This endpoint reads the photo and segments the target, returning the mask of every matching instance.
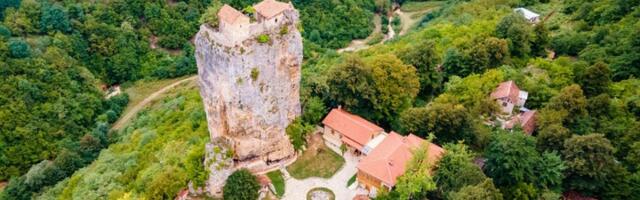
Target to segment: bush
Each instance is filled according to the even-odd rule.
[[[219,21],[217,15],[218,12],[222,6],[222,3],[219,1],[212,1],[212,5],[201,15],[200,22],[202,24],[207,24],[212,27],[217,28],[219,24]]]
[[[257,41],[260,43],[265,43],[270,42],[270,38],[269,35],[265,34],[262,34],[257,37]]]
[[[24,40],[20,39],[13,39],[9,41],[9,48],[11,57],[16,58],[24,58],[30,56],[31,52],[31,47]]]
[[[258,192],[260,188],[257,178],[246,169],[242,169],[235,172],[229,176],[223,188],[223,195],[225,200],[237,200],[258,199]]]
[[[6,38],[7,38],[11,37],[11,33],[12,34],[10,29],[9,29],[5,26],[4,25],[0,25],[0,36]]]
[[[185,41],[186,40],[177,35],[173,34],[165,36],[163,36],[159,38],[158,44],[163,47],[169,49],[178,49],[182,47]]]
[[[256,68],[254,68],[251,70],[251,74],[250,75],[252,80],[255,81],[256,81],[259,76],[260,71]]]
[[[282,27],[279,33],[281,35],[285,35],[289,32],[288,29],[288,25],[287,27],[286,25]]]
[[[563,33],[553,38],[551,42],[551,47],[555,50],[557,54],[560,54],[576,56],[580,51],[586,47],[588,43],[588,39],[584,34],[574,33]]]
[[[306,143],[305,137],[307,132],[309,132],[305,125],[301,122],[300,118],[296,118],[292,123],[290,123],[286,129],[286,132],[293,145],[295,150],[301,150],[302,148]]]

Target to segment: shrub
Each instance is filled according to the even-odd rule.
[[[222,3],[219,1],[212,1],[212,5],[203,13],[200,19],[200,23],[203,24],[207,24],[212,27],[217,28],[219,24],[217,14],[221,7],[222,7]]]
[[[270,37],[266,34],[262,34],[257,37],[257,41],[260,43],[266,43],[270,41]]]
[[[10,40],[8,45],[9,47],[11,57],[16,58],[24,58],[30,56],[31,52],[31,47],[24,40],[20,39],[14,39]]]
[[[255,81],[256,81],[259,76],[260,71],[256,68],[254,68],[251,70],[251,74],[250,75],[252,80]]]
[[[288,25],[287,27],[286,25],[282,27],[279,33],[281,35],[286,35],[288,32]]]
[[[223,195],[225,200],[239,200],[254,199],[258,199],[258,191],[260,188],[257,178],[246,169],[242,169],[235,172],[229,176],[223,188]]]

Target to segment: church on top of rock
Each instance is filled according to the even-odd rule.
[[[292,23],[298,19],[298,14],[291,3],[285,3],[274,0],[265,0],[256,4],[252,7],[254,10],[252,16],[248,16],[227,4],[223,5],[217,14],[219,22],[218,29],[224,36],[233,41],[239,41],[253,35],[279,27],[284,24]],[[287,17],[292,15],[296,17]]]

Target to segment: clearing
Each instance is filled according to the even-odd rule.
[[[346,47],[337,50],[338,53],[344,52],[347,51],[347,52],[356,51],[367,48],[371,45],[372,41],[376,44],[381,42],[382,40],[378,37],[382,35],[381,30],[381,16],[378,14],[376,14],[373,20],[375,27],[373,31],[368,37],[364,39],[354,40]]]
[[[113,125],[112,130],[120,129],[128,122],[143,108],[149,103],[153,100],[161,96],[165,92],[182,83],[194,80],[198,77],[196,76],[187,77],[187,78],[181,77],[183,78],[168,79],[153,81],[141,81],[134,84],[134,86],[125,89],[125,91],[129,96],[129,102],[120,119]]]
[[[344,164],[345,162],[344,158],[325,146],[322,139],[318,134],[311,137],[309,144],[309,148],[293,163],[287,167],[287,170],[293,178],[302,179],[313,177],[329,178],[335,174]]]

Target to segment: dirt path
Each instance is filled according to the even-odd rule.
[[[373,31],[367,38],[358,40],[352,40],[352,42],[346,47],[337,50],[338,53],[345,52],[350,52],[368,48],[370,46],[367,44],[376,34],[380,34],[381,30],[381,20],[380,15],[376,14],[374,17],[374,24],[375,26]]]
[[[133,117],[142,109],[149,103],[167,91],[183,83],[191,81],[197,79],[197,76],[192,76],[187,78],[179,80],[153,93],[136,105],[128,112],[124,114],[121,118],[119,118],[111,129],[116,130],[121,128],[128,123],[131,119]]]
[[[412,19],[411,16],[412,15],[419,12],[406,13],[402,11],[399,9],[397,9],[394,13],[398,14],[398,15],[400,18],[402,24],[402,28],[398,35],[401,36],[407,33],[407,31],[419,20],[415,19]]]

